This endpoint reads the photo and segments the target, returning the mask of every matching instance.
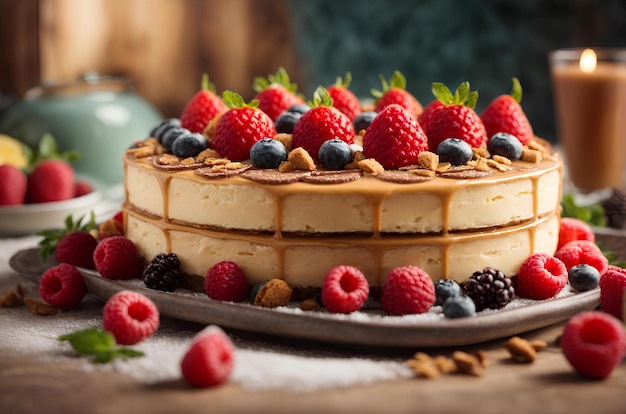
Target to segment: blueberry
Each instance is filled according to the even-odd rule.
[[[370,111],[366,111],[361,113],[354,118],[353,123],[354,128],[357,133],[362,130],[366,130],[376,116],[377,112]]]
[[[495,134],[489,139],[487,148],[489,153],[492,155],[499,155],[514,160],[520,159],[523,151],[523,147],[520,141],[513,135],[506,133],[500,132]]]
[[[196,133],[191,133],[179,136],[178,136],[172,145],[172,153],[176,156],[182,158],[193,157],[197,155],[202,151],[207,148],[207,142],[205,138],[202,134]]]
[[[458,296],[454,296],[445,301],[443,305],[442,311],[444,316],[448,318],[458,318],[470,316],[476,313],[476,309],[475,305],[472,299],[469,296],[462,295]]]
[[[447,138],[440,143],[437,147],[436,152],[439,156],[441,162],[448,162],[453,165],[466,165],[473,157],[472,147],[466,142],[458,138]]]
[[[164,132],[160,141],[161,145],[168,151],[172,151],[172,146],[174,141],[179,137],[183,135],[189,134],[192,132],[187,129],[182,127],[173,127]]]
[[[305,104],[297,104],[292,106],[287,109],[287,112],[303,114],[312,108],[309,105]]]
[[[580,264],[572,267],[568,272],[568,278],[570,286],[577,292],[582,292],[594,289],[598,286],[600,275],[598,270],[593,266],[586,264]]]
[[[333,139],[326,141],[322,144],[318,153],[318,158],[324,167],[331,170],[339,170],[344,168],[346,164],[350,163],[352,160],[352,153],[349,145],[345,142],[339,139]]]
[[[275,124],[276,131],[279,133],[284,133],[291,134],[296,124],[302,115],[302,114],[295,112],[289,112],[284,112],[276,119]]]
[[[456,296],[461,295],[462,291],[460,285],[453,280],[447,279],[441,279],[434,283],[435,288],[436,300],[435,305],[443,305],[448,298]]]
[[[180,127],[180,120],[175,118],[171,118],[164,121],[151,131],[150,134],[151,136],[156,138],[162,144],[162,137],[165,132],[172,128]]]
[[[250,295],[249,297],[251,302],[254,303],[255,300],[257,295],[260,290],[267,282],[266,281],[264,282],[257,283],[253,285],[250,291]]]
[[[285,146],[279,141],[269,138],[263,138],[255,143],[251,148],[250,153],[250,158],[252,162],[256,167],[264,169],[270,169],[277,168],[282,161],[286,161],[288,155]]]

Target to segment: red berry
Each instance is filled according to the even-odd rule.
[[[522,265],[519,271],[517,281],[517,294],[521,297],[530,299],[541,300],[553,297],[561,291],[565,287],[568,282],[568,270],[562,261],[550,255],[543,253],[535,253],[528,258]]]
[[[254,80],[253,88],[257,93],[254,99],[259,100],[259,109],[266,113],[273,122],[285,111],[292,106],[305,103],[303,99],[296,94],[297,90],[297,85],[290,82],[289,76],[283,67],[278,69],[276,74],[267,76],[268,78],[259,77]]]
[[[204,285],[205,292],[211,299],[223,301],[241,302],[248,297],[250,290],[250,286],[242,269],[236,263],[229,261],[222,261],[212,266],[207,273]]]
[[[448,138],[459,138],[474,147],[478,147],[487,142],[487,135],[483,122],[473,109],[477,99],[477,92],[470,90],[469,82],[464,82],[457,89],[454,96],[446,86],[440,83],[433,83],[433,95],[445,105],[435,107],[427,123],[423,127],[428,139],[430,150],[434,152],[442,141]]]
[[[388,275],[384,283],[381,299],[381,304],[383,309],[386,313],[394,315],[415,314],[420,314],[426,312],[434,305],[436,297],[434,285],[428,273],[416,266],[406,266],[393,269]]]
[[[293,131],[293,148],[301,147],[305,149],[313,159],[317,160],[320,147],[325,142],[334,139],[339,139],[351,145],[354,142],[355,134],[353,125],[348,117],[332,106],[332,100],[327,90],[322,87],[318,87],[314,94],[314,107],[303,114],[296,124]]]
[[[558,258],[564,263],[567,269],[571,269],[574,266],[581,264],[587,264],[596,268],[600,274],[603,274],[608,265],[608,260],[597,245],[593,242],[588,240],[576,240],[568,243],[557,251],[555,255]]]
[[[124,236],[123,213],[120,211],[113,217],[102,223],[98,227],[98,240],[102,240],[105,238],[113,236]]]
[[[513,88],[510,95],[502,95],[494,99],[485,109],[481,115],[488,137],[490,137],[500,132],[504,132],[513,135],[524,145],[528,143],[533,137],[533,130],[523,110],[520,105],[522,94],[522,89],[518,79],[513,77]]]
[[[38,164],[28,177],[28,186],[26,198],[28,203],[40,203],[65,200],[73,198],[75,193],[74,182],[74,172],[69,164],[60,160],[51,159],[45,160]]]
[[[151,336],[156,330],[159,325],[159,312],[155,304],[147,297],[141,293],[129,291],[120,291],[109,298],[103,309],[103,328],[111,333],[115,338],[117,343],[121,345],[133,345]]]
[[[598,311],[587,311],[571,318],[567,323],[563,331],[560,341],[560,345],[566,358],[573,367],[583,376],[594,379],[603,379],[608,377],[615,367],[619,364],[626,353],[626,332],[621,322],[612,316]]]
[[[351,73],[347,72],[344,78],[338,77],[335,84],[326,88],[332,99],[332,105],[344,114],[352,121],[362,112],[360,100],[348,89],[351,82]]]
[[[428,104],[418,118],[418,121],[421,127],[425,130],[430,121],[433,113],[438,109],[445,106],[442,102],[437,99],[435,99]]]
[[[27,179],[23,172],[17,168],[8,164],[0,165],[0,205],[19,205],[24,204],[26,198],[27,188]]]
[[[94,191],[94,189],[90,182],[80,180],[82,181],[79,181],[75,182],[74,187],[75,191],[74,193],[74,197],[80,197],[89,194]]]
[[[371,91],[376,99],[375,112],[380,112],[388,106],[392,104],[398,104],[408,111],[408,112],[415,120],[422,113],[423,109],[419,101],[411,94],[406,89],[406,79],[403,74],[396,70],[388,82],[381,75],[382,91]]]
[[[202,78],[202,86],[200,91],[195,94],[192,98],[185,106],[180,117],[180,126],[193,132],[202,133],[210,121],[218,114],[225,111],[227,107],[223,102],[219,96],[215,94],[215,88],[213,84],[209,82],[208,74],[204,74]]]
[[[110,279],[127,279],[140,278],[143,270],[143,262],[138,254],[136,246],[131,240],[121,236],[112,236],[106,238],[99,243],[94,251],[93,257],[96,268],[102,277]]]
[[[398,105],[393,104],[388,106],[376,116],[366,131],[363,140],[363,155],[368,158],[374,158],[386,169],[394,169],[418,163],[418,157],[419,153],[428,149],[427,138],[419,124],[405,109]]]
[[[601,274],[599,283],[600,291],[600,306],[603,311],[612,315],[622,320],[624,316],[623,313],[623,308],[624,294],[626,290],[626,270],[615,266],[610,265],[605,272]]]
[[[276,131],[273,121],[262,111],[246,104],[238,94],[226,90],[223,95],[225,101],[231,108],[222,114],[216,126],[214,134],[211,141],[211,146],[223,157],[235,161],[246,160],[250,158],[250,149],[256,142],[264,138],[271,138],[276,135]]]
[[[39,282],[39,295],[44,301],[57,308],[62,309],[70,309],[75,307],[81,302],[87,291],[85,281],[83,276],[73,265],[62,263],[46,270],[42,275]]]
[[[579,219],[567,217],[563,217],[560,222],[559,238],[557,247],[557,251],[571,241],[580,240],[587,240],[595,243],[595,236],[593,231],[589,225],[583,221]]]
[[[79,230],[66,233],[57,243],[54,252],[55,259],[60,263],[65,263],[89,269],[95,269],[93,254],[99,242],[88,232]]]
[[[182,375],[189,384],[195,387],[209,387],[218,385],[226,381],[230,375],[232,371],[234,363],[234,347],[231,341],[222,330],[215,326],[210,326],[199,333],[181,361],[181,367]]]
[[[363,273],[357,268],[350,266],[341,265],[330,269],[324,280],[321,292],[322,301],[327,310],[334,313],[351,313],[360,309],[366,300],[369,294],[369,285]]]

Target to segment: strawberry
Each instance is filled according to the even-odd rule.
[[[352,122],[362,111],[360,101],[348,88],[352,80],[351,73],[347,72],[343,79],[341,77],[337,77],[335,84],[326,88],[331,97],[333,102],[333,106],[338,109],[347,116]]]
[[[446,86],[435,81],[432,85],[432,91],[436,98],[445,105],[434,109],[427,123],[423,127],[428,139],[430,150],[434,152],[439,144],[447,138],[458,138],[477,148],[482,144],[487,142],[487,134],[481,119],[474,110],[478,96],[477,91],[470,91],[470,82],[463,82],[457,89],[454,96]]]
[[[0,165],[0,205],[19,205],[24,204],[27,191],[27,179],[23,172],[10,164]]]
[[[73,220],[72,216],[68,216],[65,221],[65,228],[45,230],[37,234],[44,237],[40,242],[40,256],[44,261],[48,255],[53,254],[57,262],[69,264],[90,269],[95,269],[95,265],[93,259],[93,253],[98,243],[96,239],[92,236],[91,231],[96,228],[95,215],[92,213],[89,220],[83,224],[84,216],[75,221]]]
[[[520,104],[522,97],[522,90],[521,85],[518,79],[514,77],[512,91],[509,95],[505,94],[497,97],[487,106],[480,116],[485,126],[488,138],[499,132],[505,132],[515,136],[523,145],[527,144],[533,137],[533,130]]]
[[[268,78],[258,77],[254,79],[253,88],[257,93],[254,99],[259,101],[258,107],[270,117],[272,121],[276,120],[280,114],[287,110],[291,106],[299,104],[304,104],[304,100],[296,94],[297,90],[297,85],[290,82],[289,76],[285,69],[280,66],[275,75],[269,75]]]
[[[28,175],[28,185],[26,199],[27,203],[39,203],[65,200],[73,198],[75,193],[74,180],[74,173],[72,168],[67,162],[56,159],[48,159],[39,163],[32,172]]]
[[[445,106],[442,102],[437,99],[435,99],[428,104],[427,104],[422,113],[418,117],[418,121],[422,129],[426,129],[427,126],[433,113],[438,109]]]
[[[318,159],[318,153],[322,144],[327,141],[333,139],[339,139],[349,144],[354,143],[355,133],[352,123],[349,118],[337,109],[332,106],[332,99],[327,90],[321,86],[315,90],[313,97],[312,108],[304,113],[296,124],[293,131],[293,148],[302,147],[316,160]]]
[[[74,183],[75,194],[74,192],[74,197],[78,197],[83,196],[89,194],[94,191],[93,185],[87,181],[81,180],[79,180]]]
[[[417,164],[419,153],[428,149],[427,138],[419,124],[406,109],[396,104],[391,104],[378,114],[367,129],[363,138],[363,155],[368,158],[374,158],[386,169],[394,169],[413,164]]]
[[[376,98],[375,112],[380,112],[387,106],[391,104],[398,104],[407,110],[415,120],[420,115],[423,110],[422,106],[416,98],[406,90],[406,78],[399,71],[395,71],[389,81],[389,83],[381,74],[382,91],[374,90],[371,91],[372,95]]]
[[[201,90],[195,94],[192,98],[185,106],[180,117],[180,126],[194,132],[202,133],[210,121],[218,114],[226,110],[226,106],[215,92],[215,88],[213,84],[209,82],[209,78],[207,74],[203,74]]]
[[[223,95],[223,100],[230,108],[220,116],[211,140],[211,145],[221,156],[234,161],[250,159],[250,150],[254,143],[266,137],[271,138],[277,133],[273,122],[268,115],[258,108],[259,101],[253,100],[247,105],[242,97],[235,92],[225,91]]]

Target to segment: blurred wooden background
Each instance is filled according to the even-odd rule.
[[[237,91],[248,100],[253,97],[252,82],[254,77],[274,73],[279,66],[285,67],[296,83],[303,79],[297,60],[286,0],[0,0],[0,92],[20,96],[41,82],[69,82],[90,70],[107,75],[122,75],[136,81],[136,91],[153,103],[165,116],[178,116],[187,100],[199,90],[202,72],[207,72],[220,94],[225,89]]]

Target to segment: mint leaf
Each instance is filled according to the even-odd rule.
[[[570,217],[579,219],[592,226],[605,227],[607,222],[604,208],[599,204],[592,204],[588,206],[578,206],[575,201],[573,194],[565,194],[562,199],[561,203],[562,209],[562,217]]]
[[[118,347],[112,334],[98,327],[79,330],[69,334],[62,335],[58,337],[58,341],[68,341],[76,352],[81,355],[88,355],[92,356],[92,362],[99,364],[110,362],[117,358],[127,359],[144,356],[144,353],[127,347]]]

